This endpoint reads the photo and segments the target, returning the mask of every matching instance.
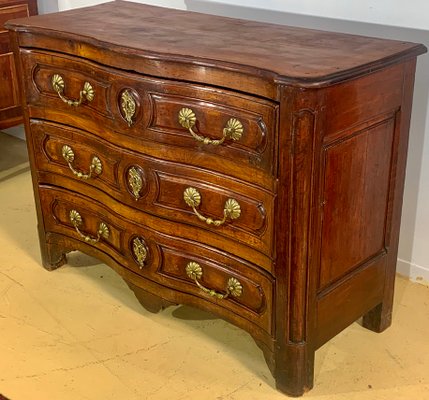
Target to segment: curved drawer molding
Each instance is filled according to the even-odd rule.
[[[73,196],[68,195],[62,191],[41,190],[41,194],[50,199],[45,205],[46,209],[46,214],[52,218],[52,223],[59,232],[72,238],[101,249],[109,248],[113,253],[120,254],[122,251],[122,245],[119,239],[123,233],[124,229],[111,221],[106,215],[105,210],[92,208],[88,202],[75,202]]]
[[[69,56],[57,54],[53,56],[37,50],[33,51],[25,50],[23,54],[24,67],[32,79],[26,80],[27,90],[27,99],[29,104],[41,106],[46,111],[45,118],[51,113],[58,114],[58,122],[67,122],[63,119],[71,115],[92,120],[99,118],[105,119],[100,125],[106,126],[106,122],[112,118],[112,111],[109,106],[108,98],[110,85],[108,76],[104,73],[93,73],[88,63],[82,62],[77,66]],[[79,121],[75,118],[69,122],[76,123]]]
[[[221,156],[222,158],[264,169],[270,172],[269,160],[273,159],[275,145],[272,140],[275,129],[277,110],[276,106],[271,108],[262,102],[245,99],[237,99],[225,93],[216,98],[205,98],[208,94],[202,89],[187,96],[181,91],[173,95],[169,93],[155,92],[150,93],[150,106],[148,110],[151,114],[148,130],[154,132],[154,140],[192,148],[198,147],[199,151],[210,152]]]
[[[273,197],[265,192],[254,191],[250,195],[250,187],[237,185],[228,180],[219,180],[219,185],[207,184],[214,177],[199,176],[187,174],[185,169],[182,174],[171,174],[165,171],[154,171],[153,175],[156,179],[157,193],[153,203],[159,207],[159,212],[181,222],[189,223],[230,238],[234,242],[238,241],[255,248],[270,256],[271,254],[270,240],[273,228],[273,219],[274,201]]]
[[[126,180],[128,185],[128,189],[136,201],[140,199],[143,187],[146,185],[144,173],[143,169],[139,166],[135,165],[136,166],[131,166],[128,170],[126,174]]]
[[[271,307],[272,283],[265,275],[251,268],[247,270],[240,266],[230,258],[225,258],[221,261],[217,255],[209,252],[210,259],[202,258],[198,255],[186,251],[160,246],[163,262],[159,269],[159,273],[168,277],[178,279],[186,284],[184,288],[188,291],[225,307],[232,304],[238,304],[240,308],[245,308],[253,314],[264,315],[267,309]],[[201,248],[195,248],[199,253]]]
[[[135,261],[139,266],[140,270],[141,269],[146,266],[148,259],[149,254],[149,250],[143,237],[134,237],[131,242],[131,251],[135,260]]]
[[[132,89],[129,88],[122,91],[120,95],[120,99],[119,101],[120,105],[120,109],[121,115],[128,125],[129,128],[135,123],[138,110],[140,106],[140,99],[138,94]]]

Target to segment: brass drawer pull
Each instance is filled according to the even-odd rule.
[[[92,86],[89,82],[85,82],[83,88],[80,92],[79,96],[79,100],[71,100],[64,96],[64,92],[65,86],[64,80],[62,76],[58,74],[53,74],[51,81],[52,87],[54,90],[63,101],[70,106],[74,106],[75,107],[80,106],[85,99],[90,103],[94,98],[95,92]]]
[[[202,268],[197,262],[191,261],[186,266],[186,272],[188,277],[194,280],[196,284],[203,292],[208,294],[213,297],[220,299],[227,299],[230,295],[234,297],[240,297],[243,291],[242,285],[237,279],[233,277],[229,278],[227,282],[226,293],[219,293],[212,289],[209,289],[202,285],[198,280],[202,278],[203,272]]]
[[[73,173],[76,176],[80,179],[86,180],[92,177],[94,173],[96,175],[101,174],[102,170],[102,164],[100,159],[96,156],[93,157],[90,166],[89,173],[84,173],[75,169],[72,164],[74,160],[75,156],[73,151],[71,147],[65,144],[62,148],[62,155],[64,159],[67,163],[70,169]]]
[[[230,198],[225,203],[223,212],[224,216],[221,220],[213,220],[212,218],[201,215],[196,208],[200,205],[201,201],[201,196],[197,189],[189,187],[184,190],[183,197],[187,205],[192,208],[194,212],[201,221],[205,222],[209,225],[219,226],[225,223],[228,217],[232,220],[239,218],[241,214],[241,208],[237,200]]]
[[[196,116],[192,109],[187,108],[183,108],[179,111],[178,118],[179,122],[181,126],[189,130],[190,134],[198,141],[203,143],[207,145],[219,145],[223,143],[226,139],[231,139],[234,141],[238,141],[241,137],[243,133],[243,125],[238,119],[232,118],[228,120],[226,125],[223,131],[223,137],[220,139],[211,139],[198,134],[192,129],[195,125],[196,121]]]
[[[77,232],[80,236],[82,238],[88,243],[94,244],[98,242],[103,238],[108,239],[110,232],[108,226],[104,222],[100,222],[96,238],[84,234],[79,230],[79,226],[83,224],[83,220],[79,212],[73,209],[71,210],[69,215],[70,221],[75,228]]]

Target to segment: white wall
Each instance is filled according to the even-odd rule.
[[[401,0],[351,0],[345,1],[327,0],[218,0],[133,0],[143,3],[241,18],[334,31],[396,39],[424,43],[429,48],[429,0],[414,0],[412,6],[409,2]],[[429,55],[419,57],[417,70],[406,181],[399,253],[398,271],[414,279],[422,278],[429,282],[429,107]],[[60,10],[90,5],[105,2],[102,0],[39,0],[39,4],[57,1]]]
[[[214,3],[240,6],[248,8],[270,10],[296,14],[329,18],[338,19],[346,21],[355,21],[380,24],[391,26],[407,27],[415,29],[427,29],[429,25],[428,13],[429,11],[429,2],[426,0],[414,0],[410,2],[402,0],[322,0],[214,0],[200,0],[199,3]],[[185,3],[190,3],[192,8],[192,1],[185,1]]]
[[[103,3],[110,0],[52,0],[58,2],[59,10],[64,10],[92,5]],[[185,9],[185,5],[184,0],[131,0],[135,2],[149,4],[153,5],[166,7],[180,9]],[[43,2],[47,0],[38,0]]]
[[[38,10],[39,14],[44,14],[58,11],[58,0],[38,0]]]

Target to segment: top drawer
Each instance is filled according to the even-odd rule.
[[[203,153],[209,157],[198,157],[198,165],[207,163],[206,167],[213,169],[221,168],[226,162],[259,170],[272,175],[276,156],[275,136],[278,104],[266,100],[216,88],[165,80],[117,71],[80,59],[68,56],[39,51],[21,50],[25,74],[33,78],[26,80],[27,100],[31,117],[48,119],[80,127],[99,135],[110,140],[135,149],[142,145],[148,153],[148,143],[160,143],[178,147],[182,153],[186,152],[187,163],[194,163],[191,154]]]

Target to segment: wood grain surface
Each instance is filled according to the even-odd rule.
[[[424,46],[412,43],[327,32],[228,18],[125,2],[116,1],[84,9],[71,10],[60,14],[39,16],[30,20],[19,20],[9,23],[8,27],[28,32],[44,32],[50,36],[57,36],[65,39],[70,38],[103,47],[108,43],[110,47],[118,47],[123,52],[137,54],[142,56],[168,58],[201,65],[214,63],[268,72],[284,79],[303,83],[326,82],[369,71],[388,63],[415,56],[424,52]]]

